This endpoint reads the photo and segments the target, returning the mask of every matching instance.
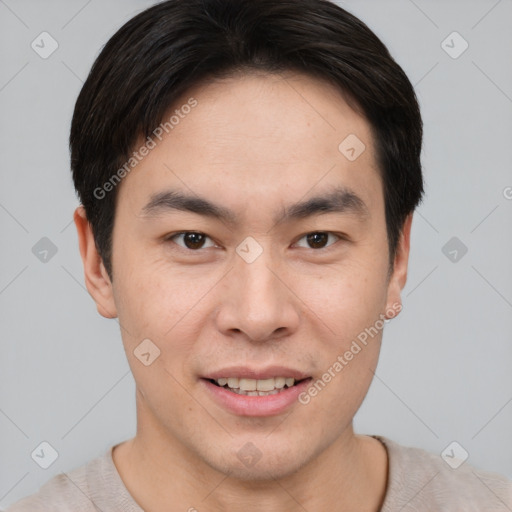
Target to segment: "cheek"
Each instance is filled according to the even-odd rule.
[[[331,417],[334,429],[340,428],[339,422],[352,417],[360,406],[371,383],[378,359],[384,325],[382,314],[385,310],[387,294],[387,262],[382,258],[361,257],[353,259],[330,276],[317,280],[311,280],[309,287],[312,307],[325,322],[327,326],[323,358],[323,374],[312,392],[323,396],[318,400],[311,396],[311,406],[333,411]]]
[[[381,262],[374,262],[361,259],[360,261],[354,260],[330,269],[308,274],[303,272],[300,276],[295,275],[292,281],[294,291],[314,314],[333,332],[328,331],[333,337],[344,340],[357,335],[360,330],[373,323],[385,307],[387,294],[387,285],[385,271]]]
[[[165,403],[184,403],[191,398],[181,386],[187,386],[190,362],[195,350],[194,340],[198,338],[201,322],[197,305],[208,288],[209,279],[203,279],[203,283],[188,282],[178,273],[173,273],[172,279],[168,269],[166,275],[163,271],[142,272],[132,272],[130,277],[119,278],[116,293],[119,299],[118,314],[125,352],[136,382],[148,405],[153,408],[153,412],[165,411]],[[142,354],[150,353],[146,361]]]
[[[171,268],[167,262],[157,262],[152,265],[146,262],[144,266],[137,267],[126,267],[126,272],[120,275],[114,287],[118,314],[123,339],[128,357],[134,357],[130,354],[143,339],[150,338],[161,350],[160,359],[165,363],[166,367],[170,365],[175,369],[192,353],[195,347],[193,340],[198,339],[203,325],[207,319],[207,314],[204,310],[208,294],[219,280],[219,275],[215,274],[210,275],[199,272],[183,271],[176,267]]]
[[[349,362],[346,358],[346,353],[342,351],[343,368],[338,372],[331,366],[330,372],[324,372],[322,380],[332,379],[323,388],[321,384],[317,384],[316,388],[320,389],[316,397],[311,398],[311,405],[317,408],[318,415],[323,411],[331,411],[326,420],[330,425],[333,432],[341,431],[352,419],[360,407],[369,389],[377,363],[380,344],[380,336],[378,336],[365,347],[360,344],[361,351],[353,356]]]

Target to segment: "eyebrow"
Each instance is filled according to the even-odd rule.
[[[280,211],[273,219],[275,224],[283,222],[302,219],[317,215],[331,213],[352,214],[364,220],[370,216],[369,209],[361,198],[348,188],[344,187],[336,187],[323,194],[289,205]],[[151,217],[173,211],[184,211],[219,220],[232,226],[237,224],[238,216],[231,210],[221,205],[216,204],[205,198],[195,195],[189,195],[177,190],[169,190],[151,195],[148,203],[142,208],[141,212],[144,217]]]

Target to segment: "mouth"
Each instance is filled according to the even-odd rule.
[[[289,377],[275,377],[264,379],[256,379],[232,377],[214,379],[205,379],[218,387],[239,395],[250,396],[265,396],[276,395],[284,392],[289,389],[294,387],[307,380],[311,380],[311,377],[296,380],[295,378]]]
[[[201,377],[202,388],[206,395],[210,399],[223,409],[238,416],[272,416],[281,414],[298,403],[298,397],[306,390],[313,378],[309,375],[299,370],[275,365],[264,368],[252,368],[244,366],[234,366],[213,371]]]

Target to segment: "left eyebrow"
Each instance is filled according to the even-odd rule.
[[[305,201],[295,203],[285,208],[283,212],[274,219],[275,223],[292,220],[301,219],[316,215],[332,213],[349,214],[355,215],[363,220],[365,220],[370,217],[369,209],[361,198],[351,190],[345,187],[336,187],[324,194],[313,197]]]
[[[362,220],[367,219],[370,215],[369,209],[361,198],[348,188],[342,187],[336,187],[323,194],[289,205],[273,218],[275,224],[283,222],[307,218],[312,216],[331,213],[350,214],[355,215]],[[226,207],[216,204],[205,198],[195,195],[188,195],[176,189],[151,195],[150,201],[142,208],[141,213],[145,216],[152,216],[169,211],[185,211],[220,220],[233,226],[238,222],[238,215]]]

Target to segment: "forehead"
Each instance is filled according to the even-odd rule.
[[[247,201],[257,201],[259,206],[277,202],[282,205],[285,197],[293,197],[295,201],[316,189],[326,190],[331,186],[343,186],[367,196],[381,193],[381,183],[375,161],[373,140],[368,122],[348,105],[338,89],[327,83],[304,75],[287,73],[281,75],[253,74],[221,79],[194,87],[174,103],[163,122],[174,114],[174,125],[149,153],[123,181],[119,195],[128,196],[133,208],[142,208],[149,198],[168,189],[178,189],[205,197],[214,195],[218,203],[226,202],[242,211],[247,210]],[[192,98],[196,103],[193,108],[182,109]]]

